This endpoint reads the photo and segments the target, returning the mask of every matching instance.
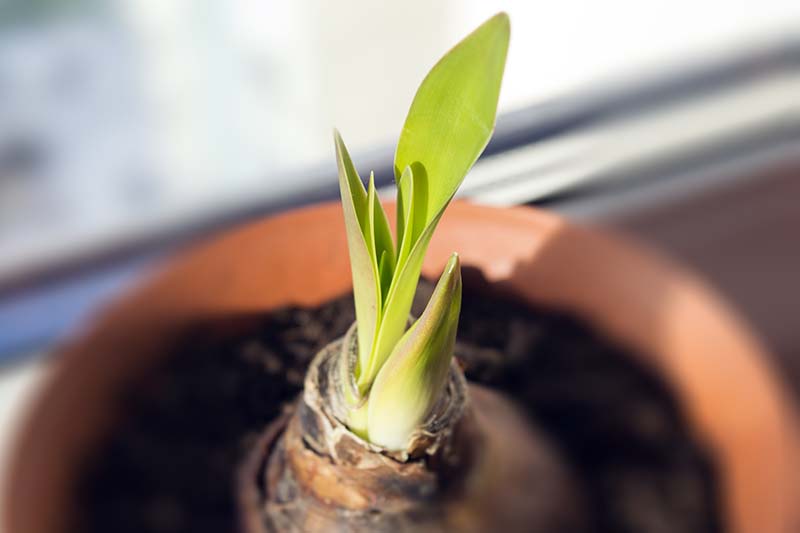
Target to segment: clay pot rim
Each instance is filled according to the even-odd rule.
[[[724,470],[722,483],[736,487],[735,493],[724,495],[732,532],[744,533],[764,519],[775,532],[789,532],[799,518],[791,502],[800,496],[800,481],[789,478],[800,467],[796,413],[764,347],[720,297],[695,277],[657,253],[621,238],[570,224],[555,215],[524,207],[498,209],[456,201],[449,209],[431,246],[423,273],[436,275],[457,242],[465,243],[467,250],[460,250],[463,263],[480,265],[489,279],[545,306],[559,299],[569,287],[540,287],[531,282],[552,279],[546,265],[536,264],[536,270],[518,271],[519,262],[537,263],[549,257],[576,258],[599,251],[605,261],[614,260],[657,282],[665,280],[671,307],[663,313],[672,320],[677,310],[697,311],[698,320],[710,320],[714,334],[734,351],[731,368],[723,369],[735,377],[739,389],[753,393],[747,400],[756,403],[764,414],[763,420],[753,421],[736,412],[709,413],[709,409],[737,400],[723,380],[713,381],[713,389],[707,395],[698,379],[712,377],[708,369],[698,369],[684,361],[644,352],[644,358],[657,367],[688,412],[692,426],[722,464],[737,467]],[[293,241],[292,236],[277,233],[306,225],[329,246],[339,277],[322,271],[305,293],[290,298],[295,304],[316,305],[343,291],[328,286],[342,287],[343,230],[339,203],[327,203],[295,210],[223,233],[168,263],[160,272],[103,309],[91,328],[82,331],[58,351],[59,358],[29,411],[12,455],[14,459],[3,492],[7,530],[17,533],[40,533],[24,513],[26,497],[40,489],[41,479],[27,479],[33,458],[52,460],[35,447],[37,433],[60,424],[53,411],[57,400],[80,402],[87,392],[75,389],[70,379],[82,380],[79,370],[89,370],[90,349],[115,340],[109,331],[152,327],[154,338],[162,333],[157,316],[175,317],[169,328],[192,315],[235,311],[262,310],[285,298],[285,294],[249,295],[244,287],[255,293],[270,286],[261,280],[238,280],[236,265],[221,266],[218,255],[221,250],[234,250],[267,234],[282,254],[302,257],[301,251],[283,248]],[[768,453],[764,460],[772,465],[767,479],[778,482],[780,491],[758,497],[742,486],[744,474],[756,471],[744,458],[745,450]],[[587,306],[578,314],[616,339],[640,345],[644,336],[625,329],[630,319]],[[664,351],[686,352],[692,340],[677,329],[691,329],[679,321],[665,322]],[[189,278],[195,275],[230,291],[235,297],[209,290],[199,291]],[[588,296],[569,294],[569,298],[589,304],[599,290],[587,285]],[[145,339],[136,339],[144,352],[158,350]],[[608,269],[622,289],[637,293],[624,285],[625,281]],[[44,516],[42,523],[58,524],[58,516]],[[751,422],[768,430],[765,434],[752,431]],[[580,274],[582,265],[563,263]],[[248,251],[270,264],[271,258]],[[585,247],[577,251],[571,239]],[[54,465],[61,467],[64,460],[55,459]],[[391,221],[394,206],[387,205]],[[153,313],[140,312],[149,305]],[[752,508],[767,505],[760,513]],[[496,237],[481,240],[480,234]],[[498,227],[509,234],[496,234]],[[221,281],[214,276],[232,276]],[[123,379],[119,375],[104,379]]]

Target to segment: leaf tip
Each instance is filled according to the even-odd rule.
[[[488,20],[505,28],[510,29],[510,18],[507,12],[504,11],[500,11]]]
[[[445,275],[452,275],[454,271],[457,271],[456,275],[460,276],[460,257],[457,252],[453,252],[450,257],[445,267],[444,272]]]

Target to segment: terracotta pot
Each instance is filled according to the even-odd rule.
[[[787,533],[800,530],[800,455],[796,417],[762,347],[720,299],[694,277],[650,252],[599,232],[571,225],[553,215],[527,208],[497,209],[456,202],[449,208],[430,247],[424,273],[438,275],[451,251],[459,250],[464,264],[480,267],[488,278],[536,303],[574,311],[634,351],[661,373],[677,395],[698,440],[710,451],[719,473],[726,524],[733,533]],[[182,325],[205,316],[266,310],[288,304],[316,305],[345,292],[351,284],[341,210],[337,204],[325,204],[267,219],[227,233],[171,262],[163,273],[106,309],[95,322],[60,351],[53,371],[31,410],[18,442],[5,492],[3,531],[10,533],[53,533],[70,520],[72,486],[90,443],[114,417],[112,392],[167,352],[162,347]]]

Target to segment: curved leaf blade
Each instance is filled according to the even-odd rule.
[[[340,190],[344,215],[352,275],[356,317],[358,325],[359,360],[363,368],[368,360],[378,324],[378,314],[380,306],[379,280],[367,237],[371,232],[369,218],[368,197],[344,143],[338,131],[334,131],[334,135]]]
[[[381,272],[380,265],[382,257],[385,253],[387,264],[395,265],[395,249],[391,231],[387,217],[375,189],[374,180],[374,173],[371,173],[370,178],[368,195],[370,204],[371,229],[374,240],[374,253],[375,265],[377,272]]]
[[[404,264],[415,238],[414,231],[414,187],[413,172],[409,166],[404,171],[398,183],[396,216],[397,220],[397,271]]]
[[[434,219],[430,222],[414,245],[404,264],[398,266],[386,300],[382,319],[374,339],[374,344],[369,364],[360,374],[357,380],[360,389],[364,391],[368,389],[381,367],[389,356],[394,346],[403,335],[411,308],[426,251],[436,226],[445,210],[441,210]]]
[[[431,70],[416,93],[402,131],[395,156],[395,174],[398,179],[400,172],[409,166],[420,165],[430,178],[426,208],[426,218],[429,222],[450,200],[466,174],[485,147],[493,131],[501,82],[504,70],[510,33],[509,19],[505,13],[499,13],[484,23],[447,53]]]
[[[458,255],[453,253],[438,283],[424,312],[397,344],[376,377],[368,402],[367,433],[371,442],[392,450],[404,450],[412,432],[426,419],[445,387],[454,348],[460,310],[462,285]]]

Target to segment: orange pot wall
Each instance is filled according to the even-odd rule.
[[[437,276],[452,251],[460,252],[464,264],[479,267],[489,279],[535,302],[574,311],[630,347],[661,372],[680,399],[698,438],[713,452],[721,477],[727,525],[733,533],[787,533],[800,531],[800,451],[795,413],[761,346],[732,312],[704,284],[657,255],[601,232],[574,226],[551,214],[527,208],[499,209],[456,202],[449,208],[431,244],[423,272]],[[110,306],[84,331],[60,351],[54,370],[31,410],[18,442],[10,476],[5,482],[4,513],[7,533],[55,533],[69,518],[71,488],[87,446],[114,414],[109,400],[118,387],[154,359],[165,355],[164,343],[186,323],[223,314],[259,312],[288,304],[316,305],[349,290],[351,283],[342,216],[339,204],[323,204],[257,222],[222,235],[172,261],[158,276]]]

